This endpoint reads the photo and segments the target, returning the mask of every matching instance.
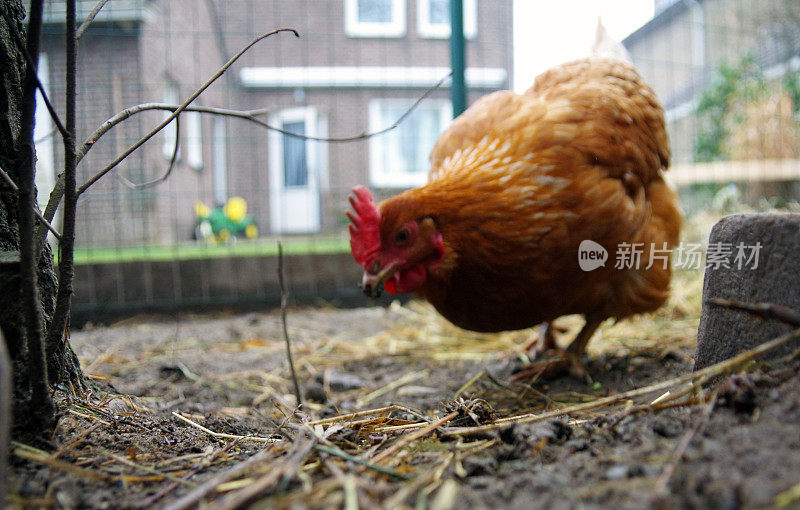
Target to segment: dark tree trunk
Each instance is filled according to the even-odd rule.
[[[0,178],[0,327],[5,337],[11,358],[14,387],[14,426],[17,431],[29,431],[41,429],[41,424],[26,421],[34,414],[28,412],[31,382],[27,368],[27,339],[21,293],[17,207],[18,193],[4,180]],[[22,21],[25,16],[25,11],[20,0],[1,0],[0,5],[0,166],[15,182],[19,183],[18,166],[25,141],[20,140],[22,118],[23,84],[26,68],[25,59],[13,36],[13,29],[24,37],[25,29]],[[38,262],[38,283],[45,330],[49,324],[54,308],[57,284],[53,263],[53,253],[46,245]],[[52,353],[47,360],[51,384],[62,382],[83,383],[78,362],[66,341],[55,349],[47,349]]]

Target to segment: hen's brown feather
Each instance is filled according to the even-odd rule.
[[[592,58],[569,63],[542,74],[524,95],[498,91],[474,103],[440,138],[432,151],[429,184],[380,203],[383,231],[390,232],[405,221],[431,217],[442,234],[446,255],[444,265],[431,272],[417,293],[431,302],[446,318],[467,329],[482,331],[521,329],[570,313],[620,318],[658,308],[667,297],[671,270],[658,262],[646,270],[651,245],[671,248],[677,241],[681,221],[675,193],[664,183],[661,173],[669,164],[669,151],[662,110],[654,95],[632,66],[620,61]],[[605,267],[584,273],[578,265],[578,245],[587,238],[607,248],[610,257]],[[614,260],[620,243],[645,243],[639,270],[616,270]]]

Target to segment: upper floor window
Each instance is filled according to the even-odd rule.
[[[371,183],[377,186],[396,187],[418,186],[425,183],[430,168],[429,155],[437,139],[451,121],[451,109],[450,102],[444,99],[427,99],[418,105],[416,109],[394,129],[382,135],[370,138],[370,169]],[[413,99],[380,98],[372,100],[369,105],[369,122],[371,131],[376,131],[395,122],[414,103]]]
[[[417,6],[418,32],[421,37],[440,38],[448,38],[450,35],[450,0],[418,0]],[[476,0],[463,0],[463,11],[464,33],[465,37],[471,38],[475,36],[477,32]]]
[[[406,31],[405,14],[405,0],[345,0],[345,30],[347,35],[353,37],[399,37],[404,35]]]

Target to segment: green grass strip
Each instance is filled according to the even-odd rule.
[[[191,244],[167,246],[121,247],[97,248],[76,248],[74,258],[76,265],[128,262],[139,261],[163,261],[214,258],[268,256],[278,256],[277,240],[258,239],[253,241],[241,240],[233,244],[215,245]],[[321,254],[342,253],[350,251],[349,240],[340,238],[305,238],[301,239],[282,239],[283,250],[286,255],[307,254]]]

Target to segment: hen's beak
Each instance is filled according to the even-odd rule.
[[[365,271],[363,276],[361,285],[362,289],[367,297],[376,298],[380,297],[384,287],[385,282],[393,277],[396,269],[396,264],[393,263],[388,265],[376,274]]]

